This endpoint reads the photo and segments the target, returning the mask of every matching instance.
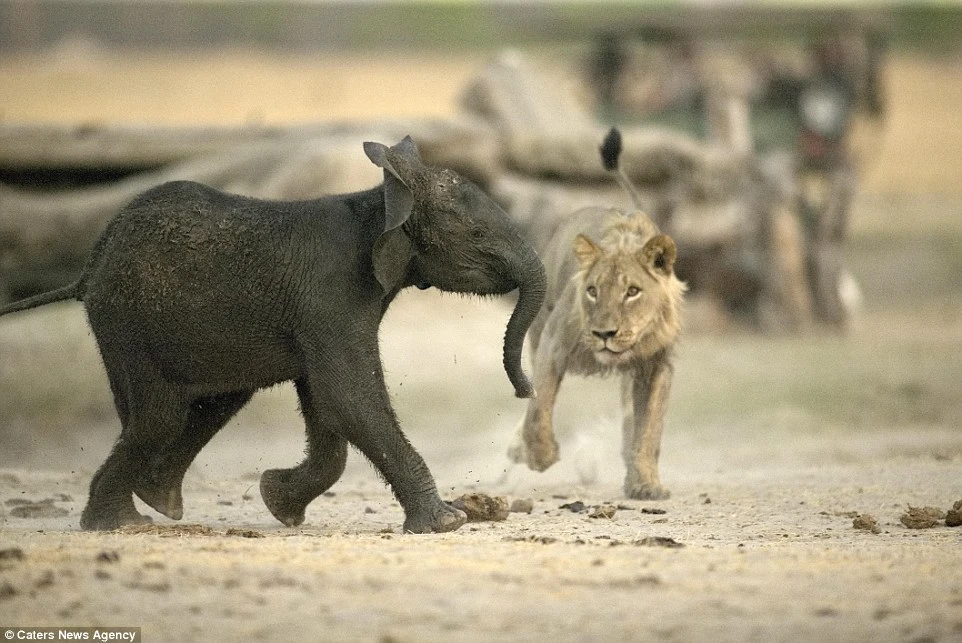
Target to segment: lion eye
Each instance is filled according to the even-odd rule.
[[[589,286],[586,290],[587,296],[591,299],[595,299],[597,296],[597,288],[594,286]]]
[[[632,286],[627,289],[626,298],[633,298],[639,295],[641,291],[641,289],[635,286]]]

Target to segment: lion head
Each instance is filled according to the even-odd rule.
[[[602,228],[600,239],[596,241],[581,233],[574,239],[573,250],[581,268],[574,276],[578,287],[577,304],[581,318],[582,344],[590,350],[599,364],[608,367],[628,365],[632,361],[648,357],[674,343],[680,330],[680,309],[682,296],[686,288],[673,272],[676,250],[673,240],[660,232],[642,212],[626,216],[615,212]]]

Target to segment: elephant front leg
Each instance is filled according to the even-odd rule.
[[[298,526],[304,522],[306,508],[312,501],[330,488],[341,476],[345,468],[347,456],[347,441],[331,429],[337,419],[325,413],[325,409],[317,405],[306,381],[298,380],[295,384],[306,427],[308,444],[306,458],[298,466],[287,469],[270,469],[263,472],[260,482],[260,490],[262,498],[272,515],[286,526]]]
[[[627,497],[635,499],[652,500],[669,498],[670,492],[660,483],[658,465],[663,429],[672,373],[671,365],[665,360],[660,362],[649,372],[624,375],[622,384],[623,420],[623,447],[622,452],[627,471],[624,486]]]
[[[530,469],[543,472],[559,460],[559,447],[553,432],[553,409],[563,376],[563,372],[554,362],[550,354],[550,347],[543,343],[536,354],[534,373],[537,396],[529,401],[527,411],[519,426],[516,436],[508,451],[508,456],[513,462],[525,463]]]

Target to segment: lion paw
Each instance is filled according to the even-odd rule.
[[[559,449],[557,443],[553,438],[549,440],[532,442],[525,444],[524,451],[524,461],[531,470],[542,472],[546,470],[554,464],[559,461]]]
[[[670,497],[670,491],[665,487],[657,483],[633,482],[626,482],[625,487],[625,493],[628,498],[639,500],[662,500]]]
[[[543,472],[554,464],[559,461],[559,446],[551,433],[544,437],[536,434],[532,437],[526,437],[523,430],[519,430],[507,452],[508,457],[512,462],[526,464],[531,470]]]

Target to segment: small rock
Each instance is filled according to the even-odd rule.
[[[594,507],[589,514],[589,518],[593,518],[597,519],[599,518],[612,519],[615,515],[617,511],[615,505],[605,504]]]
[[[163,524],[147,523],[145,524],[138,524],[126,525],[114,530],[114,533],[129,535],[154,535],[165,537],[208,536],[214,536],[219,534],[206,525],[192,524]]]
[[[11,509],[10,516],[21,518],[47,518],[60,517],[69,515],[69,511],[65,509],[55,506],[53,499],[47,499],[37,502],[28,501],[24,503],[19,503]]]
[[[35,588],[45,588],[54,585],[54,573],[50,570],[45,570],[39,577],[35,582]]]
[[[3,582],[0,586],[0,600],[8,599],[13,597],[17,595],[17,589],[9,583]]]
[[[21,561],[25,559],[25,555],[22,549],[18,547],[13,547],[0,550],[0,560],[9,561]]]
[[[962,526],[962,499],[954,503],[952,508],[946,513],[945,520],[945,525],[951,527]]]
[[[531,499],[519,499],[512,500],[512,502],[509,508],[509,512],[514,513],[524,513],[531,514],[535,505]]]
[[[229,528],[224,535],[229,536],[234,536],[246,538],[263,538],[266,536],[262,533],[254,530],[245,529]]]
[[[510,542],[526,542],[547,545],[558,542],[557,538],[549,536],[528,535],[530,536],[507,536],[503,538],[503,541]]]
[[[653,537],[647,537],[632,541],[632,544],[636,546],[646,546],[672,548],[681,548],[685,545],[672,538],[659,536],[655,536]]]
[[[587,508],[585,504],[581,501],[574,501],[574,502],[562,504],[559,508],[562,509],[567,509],[574,513],[580,513],[585,512]]]
[[[871,514],[857,514],[853,520],[853,527],[858,530],[864,530],[872,532],[874,534],[879,534],[881,531],[877,521]]]
[[[504,497],[494,497],[481,493],[472,493],[463,495],[451,502],[450,505],[465,512],[469,522],[490,521],[503,521],[507,519],[509,511],[508,504]]]
[[[921,507],[923,508],[909,506],[907,512],[900,517],[900,521],[908,528],[913,529],[920,529],[931,528],[937,525],[939,520],[943,519],[946,514],[939,509],[934,507]]]
[[[97,562],[110,563],[114,563],[119,561],[119,556],[118,552],[114,551],[103,551],[98,554],[96,558]]]
[[[657,515],[666,514],[667,510],[659,508],[644,507],[640,510],[644,514],[650,514]]]

